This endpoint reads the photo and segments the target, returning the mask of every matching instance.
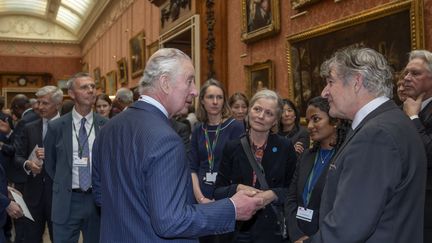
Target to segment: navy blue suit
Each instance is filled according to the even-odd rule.
[[[124,243],[147,242],[151,243],[160,242],[197,242],[197,237],[205,235],[225,233],[234,230],[235,218],[235,208],[228,198],[211,204],[193,205],[194,201],[191,179],[191,172],[188,166],[184,145],[182,140],[171,126],[170,121],[162,112],[152,105],[138,100],[133,105],[110,120],[101,131],[94,144],[93,151],[93,183],[94,193],[97,203],[101,205],[101,227],[100,242],[107,243],[113,242]]]
[[[8,207],[10,203],[10,199],[8,197],[7,184],[7,180],[5,171],[2,165],[0,163],[0,229],[1,227],[0,234],[0,241],[1,243],[5,242],[5,235],[3,229],[4,226],[6,222],[7,216],[6,208]]]

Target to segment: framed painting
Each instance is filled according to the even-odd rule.
[[[93,72],[94,74],[94,78],[95,84],[97,89],[100,88],[101,84],[101,72],[99,67],[98,67],[96,68],[95,68]]]
[[[145,37],[144,32],[140,32],[140,33],[130,39],[129,43],[130,47],[131,73],[132,78],[136,78],[142,74],[145,66],[145,46],[146,48],[145,41]]]
[[[323,62],[329,58],[336,50],[350,46],[367,47],[377,50],[385,56],[395,71],[399,71],[404,68],[407,62],[407,54],[413,49],[423,48],[424,44],[423,35],[423,24],[418,12],[420,8],[417,0],[412,1],[404,1],[392,2],[373,9],[363,12],[358,15],[347,18],[294,35],[287,37],[287,57],[289,80],[289,87],[290,97],[298,107],[302,115],[305,116],[306,105],[309,99],[320,95],[325,83],[320,76],[320,67]]]
[[[262,39],[262,38],[274,35],[278,33],[280,28],[280,0],[242,0],[242,22],[241,39],[246,43],[250,43]]]
[[[321,0],[291,0],[291,3],[292,9],[300,9],[306,6],[319,1]]]
[[[115,70],[112,70],[106,74],[106,78],[105,93],[108,95],[115,95],[117,90],[117,75]]]
[[[245,66],[246,75],[247,79],[247,94],[249,98],[253,96],[257,91],[264,89],[274,89],[274,72],[273,63],[270,59],[266,61],[261,63],[257,63],[250,65]]]
[[[118,61],[117,60],[118,72],[118,79],[119,83],[123,85],[128,83],[128,79],[127,64],[126,58],[123,58]]]
[[[156,41],[147,46],[147,50],[146,54],[147,54],[146,60],[148,60],[159,48],[159,43],[160,42]]]
[[[106,93],[106,77],[104,76],[103,75],[100,79],[100,84],[102,93]]]

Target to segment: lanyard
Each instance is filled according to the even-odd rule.
[[[90,135],[94,126],[94,122],[93,122],[85,140],[82,145],[80,143],[78,134],[77,134],[75,125],[73,122],[73,128],[78,145],[78,152],[79,158],[82,158],[83,149],[86,144],[88,141]]]
[[[330,150],[327,155],[323,158],[322,157],[321,149],[316,153],[315,158],[314,165],[310,174],[309,175],[303,194],[304,205],[306,208],[308,204],[314,187],[326,165],[329,162],[333,155],[334,151],[334,149]]]
[[[205,146],[208,154],[209,172],[212,172],[214,164],[214,153],[221,127],[221,123],[220,123],[217,128],[215,134],[215,136],[213,142],[211,142],[208,134],[208,130],[207,125],[204,129],[205,141]]]

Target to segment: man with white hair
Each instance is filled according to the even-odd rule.
[[[409,62],[405,69],[406,74],[404,78],[404,92],[408,97],[404,103],[404,112],[410,117],[422,139],[427,153],[427,173],[426,196],[425,207],[424,242],[432,242],[432,101],[432,53],[426,50],[413,50],[409,56]]]
[[[322,196],[319,221],[319,231],[304,242],[323,243],[341,242],[346,243],[354,242],[377,243],[390,242],[394,243],[423,242],[423,227],[424,195],[426,180],[426,156],[420,137],[409,119],[392,100],[393,82],[392,71],[383,55],[369,48],[349,48],[338,51],[321,65],[321,76],[326,79],[327,84],[321,95],[328,99],[330,107],[329,113],[333,117],[352,120],[352,130],[330,164]],[[298,216],[307,217],[311,212],[298,211]]]
[[[38,243],[42,241],[42,237],[45,229],[45,224],[48,224],[51,240],[52,240],[51,206],[52,194],[52,181],[46,173],[44,169],[44,153],[43,142],[47,129],[48,122],[59,117],[59,111],[63,98],[63,94],[62,90],[55,86],[44,86],[36,92],[39,113],[41,118],[25,125],[21,139],[17,145],[14,160],[16,165],[24,170],[28,175],[27,180],[24,184],[23,197],[35,221],[34,222],[26,218],[18,219],[22,221],[25,232],[24,237],[22,242],[27,243]]]

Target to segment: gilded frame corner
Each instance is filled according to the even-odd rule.
[[[257,13],[258,4],[255,4],[253,0],[242,0],[241,15],[242,20],[241,29],[241,40],[246,43],[251,43],[270,36],[274,35],[278,33],[280,29],[280,0],[268,0],[270,3],[270,8],[265,12],[264,17]]]

